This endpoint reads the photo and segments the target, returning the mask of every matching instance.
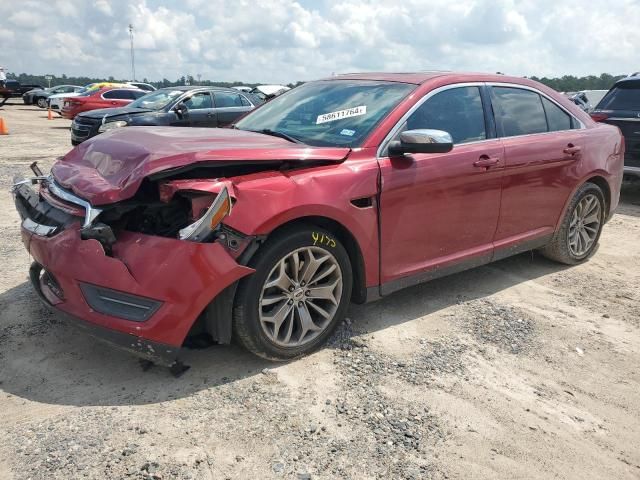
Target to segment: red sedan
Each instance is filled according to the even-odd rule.
[[[378,299],[402,288],[533,249],[558,262],[571,265],[586,261],[595,251],[603,227],[618,205],[625,145],[618,128],[596,122],[560,94],[536,82],[511,76],[437,72],[409,74],[354,74],[303,84],[249,113],[231,129],[151,127],[115,129],[82,143],[54,165],[50,175],[15,184],[14,191],[25,245],[33,258],[31,281],[43,300],[107,339],[148,358],[174,363],[188,334],[205,332],[220,344],[235,339],[255,354],[271,359],[291,359],[320,347],[344,316],[351,301],[360,303]]]
[[[145,95],[150,92],[132,88],[108,87],[104,87],[96,90],[91,90],[77,96],[66,98],[61,111],[61,115],[65,118],[70,119],[74,119],[79,113],[97,109],[122,107]]]

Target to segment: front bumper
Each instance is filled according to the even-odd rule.
[[[95,239],[81,240],[80,217],[64,222],[45,222],[40,215],[30,219],[24,207],[26,194],[23,188],[16,191],[16,206],[23,219],[22,240],[27,250],[35,261],[31,276],[36,290],[45,303],[63,312],[100,337],[145,357],[156,359],[176,355],[191,327],[207,305],[227,287],[254,270],[236,263],[223,246],[217,243],[197,243],[130,232],[119,232],[110,257],[106,255],[102,245]],[[159,304],[147,318],[133,320],[124,318],[117,308],[113,310],[118,316],[100,312],[94,300],[87,296],[87,286],[119,293],[121,298],[147,299]],[[52,232],[44,227],[58,223],[56,230]],[[44,281],[41,271],[55,281]],[[51,210],[57,210],[39,198]]]

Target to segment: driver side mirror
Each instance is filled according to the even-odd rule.
[[[408,153],[445,153],[453,150],[453,141],[451,135],[447,132],[439,130],[429,129],[418,129],[414,130],[409,130],[401,132],[399,142],[398,140],[390,142],[388,148],[388,152],[389,156],[399,156]]]
[[[188,109],[186,105],[182,102],[179,103],[173,107],[174,112],[180,117],[184,116],[188,111]]]

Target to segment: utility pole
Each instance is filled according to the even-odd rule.
[[[130,37],[130,46],[131,63],[132,77],[132,81],[136,81],[135,66],[134,55],[133,34],[133,30],[134,28],[132,24],[129,24],[129,28],[128,26]]]
[[[200,85],[201,81],[201,75],[199,72],[197,75],[198,81],[198,85]]]

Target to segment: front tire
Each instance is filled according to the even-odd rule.
[[[284,230],[268,239],[255,256],[250,265],[256,270],[254,274],[241,280],[235,302],[233,323],[235,339],[245,348],[258,356],[271,360],[286,360],[312,352],[324,343],[345,315],[350,301],[353,277],[349,256],[339,240],[331,233],[323,229],[310,226],[304,226]]]
[[[596,249],[605,219],[605,202],[603,192],[597,185],[587,182],[578,189],[567,210],[561,225],[550,244],[544,247],[540,252],[546,257],[563,264],[572,265],[582,263],[592,256]]]
[[[47,106],[47,99],[44,97],[38,97],[36,101],[37,106],[42,109],[46,108]]]

